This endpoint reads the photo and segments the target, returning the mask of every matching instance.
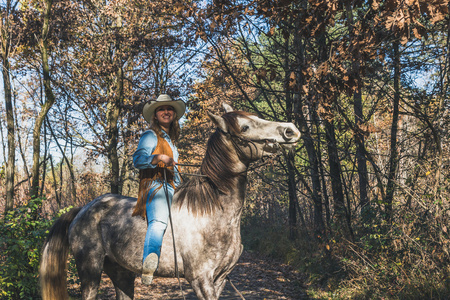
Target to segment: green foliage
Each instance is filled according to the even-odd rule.
[[[67,280],[68,284],[78,286],[80,286],[81,282],[79,278],[78,273],[77,271],[74,257],[69,253],[67,275]],[[69,295],[70,295],[72,291],[69,291]]]
[[[6,169],[4,164],[3,163],[0,167],[0,179],[5,179],[6,175],[6,173],[5,169]]]
[[[448,232],[442,230],[442,226],[446,221],[405,209],[395,219],[392,223],[388,224],[381,218],[377,218],[379,222],[364,222],[355,226],[357,239],[355,243],[341,244],[341,251],[334,251],[334,255],[340,258],[341,267],[347,271],[347,279],[341,282],[340,289],[335,291],[337,299],[346,298],[350,295],[352,299],[379,299],[383,298],[394,299],[448,299],[450,292],[450,283],[448,277],[450,269],[448,265],[449,257],[445,242],[448,238]]]
[[[39,214],[43,199],[39,198],[33,198],[26,205],[6,213],[0,221],[0,299],[35,299],[39,297],[38,271],[42,246],[52,222],[44,218]]]
[[[293,241],[288,238],[288,228],[280,226],[272,226],[268,223],[261,225],[261,220],[256,217],[248,219],[241,232],[244,246],[248,251],[255,251],[266,256],[291,265],[308,276],[308,293],[311,299],[449,299],[450,291],[450,270],[447,246],[449,238],[446,226],[447,222],[442,220],[433,224],[426,216],[403,212],[392,224],[388,224],[381,218],[370,218],[370,222],[365,221],[355,227],[355,235],[356,241],[336,240],[331,237],[327,241],[318,237],[313,239],[303,232],[299,232],[297,239]]]
[[[27,205],[11,211],[7,212],[0,223],[0,242],[1,254],[0,281],[1,299],[32,299],[39,294],[38,287],[38,272],[40,253],[41,247],[45,238],[45,234],[49,224],[47,220],[41,220],[37,219],[38,213],[42,203],[42,199],[31,199]]]

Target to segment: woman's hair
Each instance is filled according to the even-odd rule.
[[[174,120],[170,125],[169,131],[168,134],[170,138],[172,141],[176,141],[179,137],[180,133],[180,127],[178,119],[176,115],[176,113],[174,110]],[[162,137],[162,130],[156,118],[154,116],[150,123],[150,129],[151,129],[158,135]],[[155,115],[156,117],[156,113],[155,111]]]

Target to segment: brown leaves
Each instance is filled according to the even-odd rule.
[[[288,90],[292,90],[295,89],[295,88],[297,84],[296,76],[295,72],[291,72],[289,76],[288,82],[287,84],[287,88]]]
[[[208,40],[207,34],[202,30],[200,28],[198,31],[197,29],[196,36],[201,38],[204,42],[207,42]]]
[[[370,134],[379,132],[383,131],[379,128],[374,126],[374,125],[370,123],[367,123],[363,124],[359,124],[357,130],[365,136],[368,137]]]
[[[411,29],[415,38],[421,38],[426,34],[421,19],[426,18],[433,24],[442,20],[448,15],[448,0],[439,1],[415,0],[409,0],[405,1],[397,0],[390,0],[386,2],[385,9],[381,12],[385,20],[385,28],[396,33],[400,39],[402,44],[406,44],[410,38],[410,31]]]
[[[181,2],[175,2],[177,3],[173,4],[173,9],[175,13],[175,14],[179,15],[186,9],[185,5]]]
[[[377,10],[378,10],[380,3],[379,1],[375,0],[373,0],[371,6],[372,9],[376,11]]]

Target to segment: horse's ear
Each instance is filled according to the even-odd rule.
[[[217,127],[223,131],[227,132],[226,124],[224,119],[220,116],[214,114],[208,111],[207,113],[209,117]]]
[[[229,113],[234,111],[234,110],[231,106],[224,102],[223,105],[223,107],[225,111],[225,113]]]

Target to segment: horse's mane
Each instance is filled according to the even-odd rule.
[[[233,170],[231,166],[236,162],[237,158],[228,148],[225,142],[223,131],[217,129],[210,137],[207,143],[207,149],[200,168],[200,174],[205,176],[195,176],[178,187],[176,192],[178,197],[176,204],[180,206],[186,201],[187,207],[195,214],[201,215],[211,213],[217,209],[223,209],[222,203],[219,200],[219,194],[228,194],[234,185],[236,178],[239,174]],[[226,123],[230,134],[240,134],[240,129],[237,120],[238,116],[247,117],[252,114],[242,111],[233,111],[222,116]]]

